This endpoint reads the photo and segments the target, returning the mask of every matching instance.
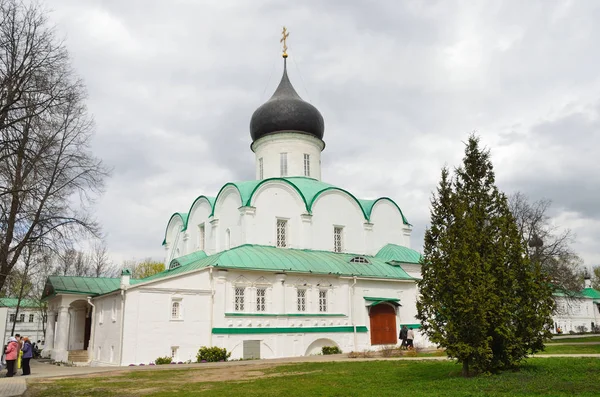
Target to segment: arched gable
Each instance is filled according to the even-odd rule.
[[[221,207],[224,201],[228,195],[233,194],[237,194],[240,203],[240,207],[244,205],[243,201],[244,197],[241,190],[236,183],[226,183],[220,190],[216,197],[210,216],[215,216],[215,213],[217,213],[217,209]]]
[[[165,230],[165,234],[164,239],[162,245],[165,245],[167,242],[167,238],[169,230],[170,230],[179,222],[181,223],[182,229],[180,230],[185,230],[185,229],[187,225],[188,214],[187,213],[183,213],[175,212],[170,218],[167,224],[167,226]]]
[[[212,197],[208,197],[203,195],[199,195],[192,203],[188,212],[188,220],[192,218],[194,214],[194,210],[199,206],[205,203],[209,206],[210,210],[209,209],[209,214],[213,213],[214,204],[216,199]],[[186,228],[187,230],[187,221],[185,227],[184,231]]]
[[[356,204],[356,205],[361,212],[365,220],[369,221],[369,219],[363,207],[358,199],[353,195],[347,191],[343,189],[335,187],[329,187],[320,191],[315,195],[310,203],[309,210],[312,214],[312,209],[315,204],[319,198],[323,196],[324,193],[339,191],[351,201]]]
[[[395,201],[388,197],[381,197],[374,200],[359,200],[365,211],[365,213],[370,221],[374,209],[377,204],[381,202],[388,202],[394,206],[397,209],[401,216],[404,224],[412,226],[407,220],[402,211]]]
[[[307,211],[306,200],[301,190],[296,186],[292,183],[284,179],[272,178],[273,179],[266,180],[257,185],[252,192],[248,202],[244,205],[250,206],[254,206],[261,194],[267,190],[272,186],[275,186],[279,188],[284,189],[295,199],[299,207]]]

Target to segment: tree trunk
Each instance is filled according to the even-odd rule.
[[[465,359],[463,362],[462,372],[462,376],[464,377],[468,377],[470,376],[469,369],[469,359]]]

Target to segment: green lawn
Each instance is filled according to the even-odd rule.
[[[492,376],[483,376],[467,379],[460,377],[460,366],[448,361],[380,361],[358,362],[306,363],[266,368],[253,366],[212,369],[195,369],[131,372],[121,376],[90,378],[76,378],[30,384],[29,396],[174,396],[283,396],[287,397],[328,396],[511,396],[598,396],[600,392],[600,359],[590,358],[538,358],[529,360],[519,371],[511,371]],[[234,376],[234,380],[214,382],[215,374]],[[239,374],[244,372],[255,379],[246,380]]]
[[[555,345],[547,344],[544,352],[536,353],[539,354],[600,354],[600,345],[583,345],[579,344],[561,345]]]
[[[589,337],[573,338],[569,338],[553,339],[547,342],[550,343],[573,343],[594,342],[600,342],[600,336],[587,336]]]

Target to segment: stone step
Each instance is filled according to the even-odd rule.
[[[86,350],[73,350],[68,352],[68,361],[73,362],[88,362],[89,360],[88,351]]]

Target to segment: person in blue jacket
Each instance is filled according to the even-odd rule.
[[[22,362],[22,376],[31,375],[30,365],[30,361],[33,356],[33,348],[29,338],[25,337],[23,339],[22,353],[23,351]]]

